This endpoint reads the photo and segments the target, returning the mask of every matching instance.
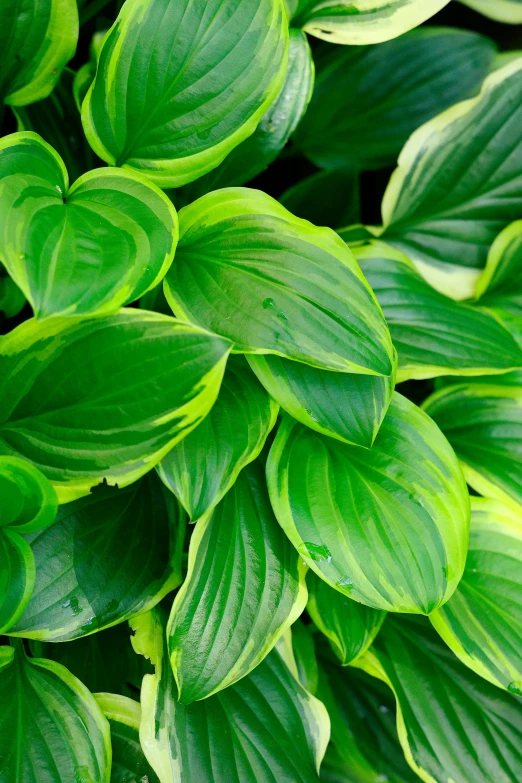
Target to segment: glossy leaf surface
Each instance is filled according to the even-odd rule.
[[[0,33],[0,101],[15,106],[22,106],[42,99],[49,95],[58,79],[62,69],[74,54],[78,36],[78,12],[75,0],[40,0],[36,2],[29,0],[5,0],[2,4],[2,27]]]
[[[60,507],[56,521],[51,528],[27,538],[31,545],[36,564],[36,583],[33,595],[23,615],[9,633],[27,638],[55,641],[63,641],[92,633],[152,608],[161,598],[181,583],[181,550],[185,525],[176,500],[161,484],[155,474],[151,473],[125,489],[97,487],[91,495]]]
[[[210,0],[206,2],[186,0],[132,0],[125,3],[115,23],[103,41],[95,79],[82,106],[82,119],[87,137],[95,152],[108,163],[144,172],[155,182],[165,187],[177,187],[201,176],[218,165],[235,147],[252,133],[281,88],[286,72],[288,40],[286,15],[282,0]]]
[[[216,783],[273,783],[275,777],[279,783],[310,783],[319,781],[318,770],[329,736],[329,720],[324,706],[302,687],[275,650],[252,672],[238,683],[205,700],[186,706],[176,701],[175,682],[168,662],[163,626],[156,612],[138,617],[133,623],[136,633],[133,643],[137,651],[150,658],[155,667],[155,674],[144,677],[141,696],[142,716],[140,739],[148,760],[162,783],[183,783],[186,774],[195,780],[212,780]],[[197,737],[207,737],[205,745],[198,742]]]
[[[34,462],[54,484],[61,502],[88,494],[91,487],[104,479],[121,487],[131,483],[152,468],[171,447],[199,423],[208,412],[217,396],[229,348],[227,341],[165,316],[140,310],[124,310],[115,316],[82,320],[53,317],[42,324],[31,319],[0,339],[0,453],[21,456]]]
[[[461,462],[467,482],[479,493],[507,502],[514,502],[522,507],[522,476],[519,469],[522,452],[522,389],[518,386],[496,386],[488,384],[463,384],[444,388],[427,399],[423,406],[426,411],[435,421],[448,438]]]
[[[327,369],[387,375],[392,373],[392,346],[382,314],[350,251],[332,230],[316,227],[295,217],[269,196],[259,191],[243,188],[231,188],[209,194],[180,211],[180,240],[175,261],[165,279],[167,297],[176,315],[231,339],[238,352],[265,354],[271,353]]]
[[[84,685],[64,667],[49,660],[26,657],[20,641],[16,647],[0,647],[0,699],[3,706],[0,715],[0,774],[3,780],[27,783],[68,783],[78,780],[110,783],[111,750],[109,726],[96,701]]]
[[[485,269],[477,281],[475,296],[480,299],[484,305],[501,305],[514,300],[518,303],[522,300],[522,219],[511,224],[502,231],[492,244],[489,252]]]
[[[478,97],[456,105],[418,129],[405,145],[384,197],[382,209],[386,240],[404,252],[417,264],[430,283],[453,298],[462,299],[471,296],[481,268],[485,266],[489,247],[500,231],[513,221],[520,218],[522,203],[520,184],[522,180],[522,59],[516,59],[488,76]]]
[[[205,698],[239,680],[257,666],[271,650],[281,635],[301,614],[306,603],[307,593],[304,580],[304,569],[295,550],[282,531],[272,512],[261,465],[256,462],[244,469],[231,489],[209,517],[198,522],[191,539],[187,577],[173,604],[167,631],[170,659],[178,687],[180,701],[185,704]]]
[[[172,261],[177,239],[177,216],[171,202],[161,191],[140,175],[112,168],[97,169],[82,176],[70,188],[64,163],[55,151],[35,133],[23,132],[4,137],[0,142],[0,210],[6,217],[2,227],[0,259],[32,305],[36,317],[114,312],[125,303],[136,299],[161,280]]]
[[[169,451],[158,466],[158,472],[165,485],[174,492],[194,522],[213,509],[234,483],[241,470],[259,454],[276,421],[278,406],[262,387],[241,357],[230,357],[218,397],[210,412],[196,429]]]
[[[309,593],[307,609],[314,623],[330,642],[332,648],[343,665],[349,665],[368,649],[378,633],[387,613],[361,604],[329,586],[326,582],[311,571],[307,576],[307,585]]]
[[[425,122],[455,103],[477,93],[493,62],[495,47],[488,39],[464,30],[428,27],[420,28],[381,45],[357,47],[320,47],[314,52],[317,74],[313,97],[308,111],[294,136],[295,144],[317,165],[327,168],[343,166],[370,169],[395,164],[398,154],[412,132]]]
[[[457,590],[448,603],[429,616],[433,625],[459,659],[483,678],[522,696],[522,515],[520,511],[498,501],[473,497],[469,548],[465,572]]]
[[[372,650],[356,664],[389,684],[395,694],[398,707],[397,724],[400,740],[410,767],[427,783],[447,783],[450,779],[456,783],[490,783],[493,779],[516,783],[522,773],[522,704],[519,699],[480,678],[459,661],[430,627],[428,621],[417,618],[387,618]],[[434,709],[428,694],[437,694],[437,709]]]
[[[522,367],[522,350],[510,332],[494,316],[485,310],[455,301],[437,291],[426,282],[406,256],[377,242],[374,247],[354,249],[355,255],[383,310],[399,357],[398,380],[421,379],[444,375],[494,375]]]
[[[299,0],[295,18],[293,24],[304,28],[306,32],[333,43],[350,45],[379,43],[399,36],[424,22],[448,4],[449,0]]]
[[[521,0],[460,0],[470,7],[496,21],[512,24],[522,24],[522,4]]]
[[[372,444],[388,408],[394,386],[395,375],[379,376],[332,372],[272,355],[248,357],[249,364],[271,396],[294,418],[314,430],[339,440],[369,448]]]
[[[112,752],[112,763],[110,783],[132,783],[139,781],[143,783],[158,783],[158,779],[146,759],[139,741],[139,730],[141,715],[141,710],[139,702],[124,696],[108,693],[96,693],[95,699],[102,710],[110,725]]]
[[[305,561],[316,574],[341,593],[374,608],[401,612],[428,613],[447,600],[455,589],[464,569],[469,527],[469,499],[463,476],[453,451],[434,423],[413,404],[395,393],[388,411],[371,450],[349,445],[318,434],[289,418],[282,423],[271,450],[267,465],[267,481],[272,504],[279,522]]]

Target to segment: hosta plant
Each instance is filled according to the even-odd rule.
[[[84,0],[4,0],[0,32],[0,783],[515,783],[522,781],[522,25],[522,0]]]

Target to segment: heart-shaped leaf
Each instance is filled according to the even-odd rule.
[[[259,191],[245,188],[229,188],[206,195],[180,211],[180,240],[175,261],[165,279],[165,293],[176,315],[233,340],[237,352],[279,355],[325,369],[390,376],[393,368],[393,348],[382,313],[351,252],[332,230],[315,226],[294,216],[269,196]]]
[[[422,27],[385,43],[372,46],[318,47],[313,51],[317,74],[311,103],[293,138],[300,150],[318,166],[329,168],[345,166],[365,170],[394,165],[402,147],[412,132],[425,122],[455,103],[476,94],[491,67],[496,51],[492,41],[471,31],[448,28]]]
[[[181,582],[181,552],[185,529],[185,517],[171,493],[163,487],[156,474],[152,472],[124,489],[100,486],[89,496],[61,506],[52,528],[28,537],[36,564],[36,582],[33,594],[23,614],[9,631],[11,635],[43,640],[64,641],[92,633],[150,609]]]
[[[0,339],[0,454],[21,456],[35,463],[56,488],[61,503],[88,494],[91,487],[104,480],[125,487],[153,468],[172,446],[191,431],[208,413],[217,396],[230,346],[228,341],[160,314],[130,308],[110,317],[85,319],[53,318],[42,322],[28,320]]]
[[[461,661],[487,680],[522,696],[522,516],[520,511],[498,501],[481,498],[471,498],[472,509],[469,550],[464,574],[455,593],[447,603],[430,615],[432,624]]]
[[[52,90],[60,75],[60,71],[74,55],[78,36],[78,10],[75,0],[41,0],[37,2],[21,3],[17,0],[2,0],[2,24],[0,28],[0,100],[12,106],[23,106],[45,98]]]
[[[293,26],[301,26],[307,32],[332,43],[353,45],[379,43],[399,36],[424,22],[443,8],[450,0],[298,0],[295,16],[292,22]]]
[[[14,625],[28,604],[34,588],[36,572],[35,562],[30,546],[22,535],[41,530],[51,525],[56,515],[57,507],[56,493],[46,478],[30,463],[16,457],[0,457],[0,633],[4,633]]]
[[[217,166],[229,152],[252,133],[282,86],[287,65],[288,25],[283,0],[208,0],[203,4],[185,0],[128,0],[104,40],[95,79],[83,103],[82,118],[87,138],[97,154],[109,163],[145,172],[157,183],[165,187],[176,187],[196,179]]]
[[[136,299],[160,282],[173,259],[177,238],[177,216],[172,203],[159,189],[143,177],[132,172],[113,168],[97,169],[82,176],[69,189],[67,172],[60,157],[41,137],[31,132],[21,132],[0,139],[0,212],[5,216],[0,229],[0,259],[32,305],[36,317],[114,312],[122,305]]]
[[[398,380],[421,379],[444,375],[492,375],[522,368],[522,352],[511,329],[506,328],[495,316],[486,310],[455,301],[433,289],[417,271],[411,261],[398,251],[379,242],[359,249],[354,248],[354,253],[383,310],[399,359]]]
[[[498,385],[479,383],[469,384],[463,383],[442,389],[427,399],[423,405],[424,410],[432,417],[449,440],[461,462],[467,482],[480,494],[522,506],[522,476],[520,470],[522,455],[522,388],[518,385]]]
[[[304,571],[297,554],[278,524],[270,505],[263,470],[257,461],[244,469],[231,489],[209,517],[199,521],[191,539],[187,577],[173,604],[167,631],[171,664],[178,687],[180,701],[186,704],[205,698],[227,687],[245,676],[261,662],[274,646],[281,635],[297,618],[305,608],[307,593],[304,581]]]
[[[401,395],[395,393],[372,449],[352,446],[319,434],[288,417],[280,427],[267,461],[267,478],[270,497],[278,521],[311,569],[331,586],[352,598],[376,609],[426,614],[447,601],[455,589],[464,569],[469,529],[469,498],[464,479],[453,450],[431,419]]]
[[[291,416],[312,429],[345,442],[370,448],[376,436],[388,408],[394,387],[395,374],[388,376],[365,375],[349,373],[332,372],[272,355],[247,357],[250,365],[261,382],[270,394]]]
[[[488,255],[486,266],[476,283],[475,296],[481,300],[481,304],[488,306],[501,307],[514,301],[519,303],[522,299],[522,220],[518,220],[506,227],[493,242]]]
[[[307,609],[313,621],[322,633],[328,638],[333,649],[343,665],[350,664],[364,653],[369,648],[377,634],[386,616],[385,612],[371,608],[355,601],[334,589],[312,571],[307,574],[307,586],[309,593]]]
[[[279,408],[255,378],[242,357],[230,357],[217,400],[211,410],[198,427],[172,449],[168,453],[156,468],[164,484],[172,490],[188,513],[191,520],[195,521],[213,509],[231,487],[242,469],[257,457],[275,423]]]
[[[110,783],[111,750],[109,725],[95,699],[85,686],[64,667],[50,660],[26,657],[21,641],[15,641],[15,647],[0,647],[0,745],[1,773],[4,781],[22,781],[26,783],[62,783],[83,782]]]

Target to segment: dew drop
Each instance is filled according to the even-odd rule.
[[[379,711],[384,714],[388,713],[389,712],[389,708],[386,705],[382,704],[379,707]]]
[[[271,307],[275,309],[275,303],[273,299],[269,297],[262,302],[262,305],[263,309],[267,309]]]
[[[308,542],[304,542],[304,546],[306,547],[307,553],[314,561],[322,563],[330,563],[332,559],[331,551],[324,545],[318,545]]]
[[[442,567],[442,571],[444,576],[448,581],[454,578],[455,574],[453,569],[449,563],[446,567]]]
[[[350,577],[344,577],[336,583],[336,586],[345,590],[351,591],[354,588],[353,581]]]
[[[513,694],[520,696],[522,696],[522,681],[512,681],[507,687],[508,691]]]

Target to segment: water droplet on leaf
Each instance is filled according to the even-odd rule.
[[[509,684],[507,688],[510,693],[520,696],[522,696],[522,681],[514,681]]]
[[[304,542],[304,546],[306,547],[307,553],[314,561],[322,563],[330,563],[332,559],[331,551],[324,545],[318,545],[308,542]]]

